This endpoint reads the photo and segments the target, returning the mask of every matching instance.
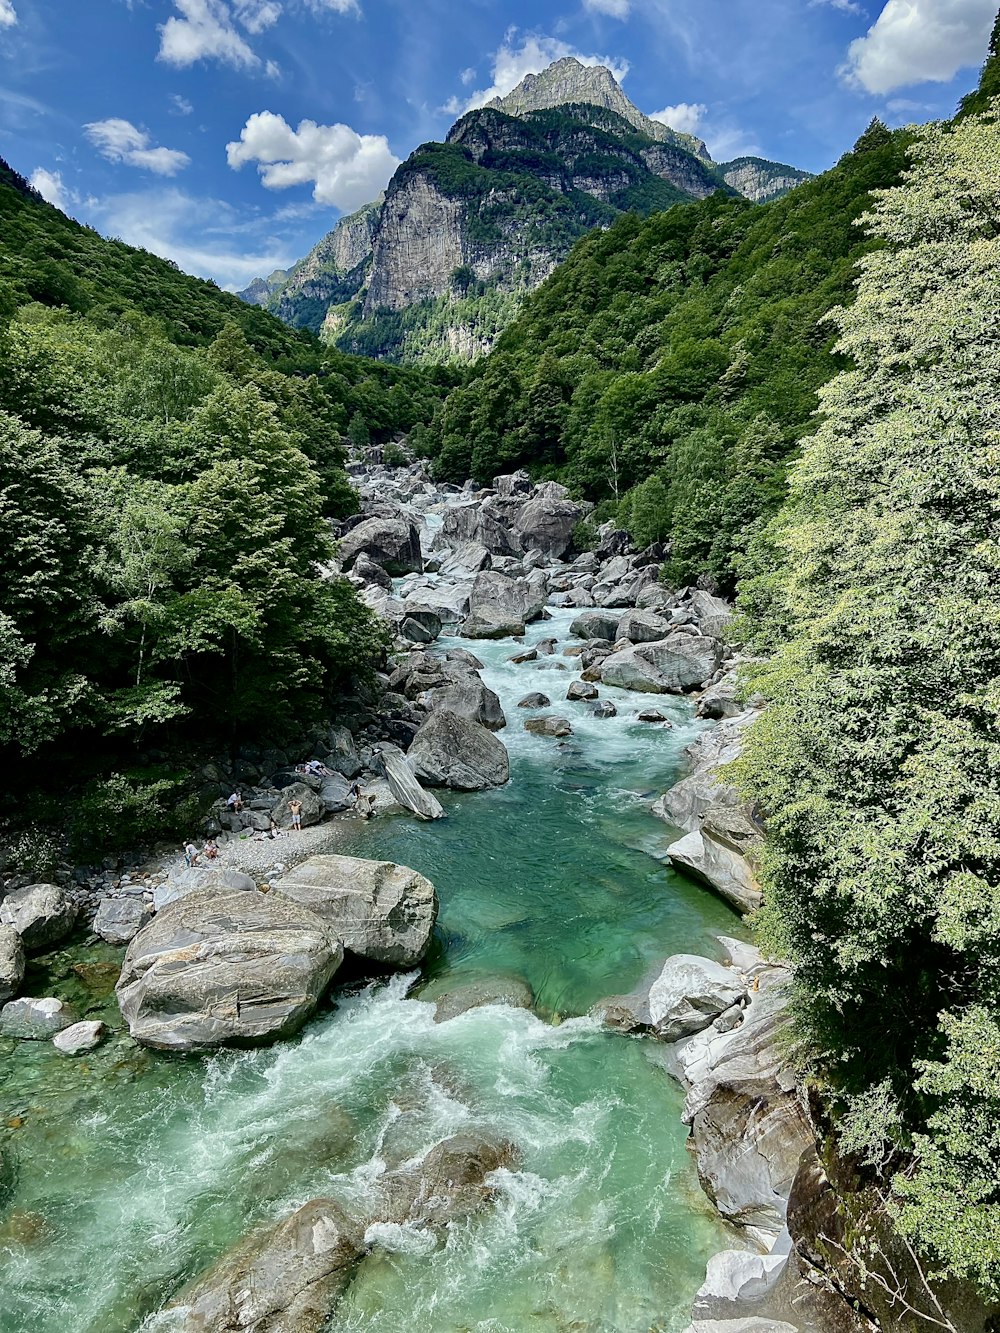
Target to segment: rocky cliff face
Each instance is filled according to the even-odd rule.
[[[580,236],[627,211],[651,213],[688,199],[703,199],[720,188],[758,201],[776,197],[807,176],[790,168],[750,158],[727,164],[728,176],[713,163],[703,143],[648,118],[629,101],[609,70],[567,58],[526,79],[507,96],[461,117],[442,144],[423,144],[398,168],[383,199],[346,218],[277,284],[257,279],[241,296],[264,306],[294,326],[310,328],[345,350],[395,360],[471,360],[486,352],[516,314],[525,295],[543,281]]]
[[[797,185],[812,178],[811,174],[792,167],[753,157],[744,157],[720,165],[719,169],[725,182],[746,198],[755,203],[765,203],[784,196]]]
[[[514,116],[522,116],[531,112],[573,103],[585,103],[614,112],[647,137],[657,141],[673,143],[709,162],[711,158],[704,143],[693,136],[680,133],[646,116],[636,108],[626,96],[610,70],[602,66],[585,66],[572,56],[555,62],[539,74],[530,74],[510,93],[487,104]]]

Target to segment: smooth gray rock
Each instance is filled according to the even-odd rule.
[[[196,892],[228,893],[233,891],[252,892],[256,890],[256,884],[250,876],[234,868],[214,864],[193,867],[176,866],[171,869],[165,882],[155,886],[153,890],[153,908],[158,912],[170,904]]]
[[[10,925],[1,925],[0,930],[0,1003],[7,1001],[16,995],[23,981],[26,964],[25,948],[22,938],[16,929]]]
[[[532,692],[525,696],[518,702],[517,707],[527,709],[535,709],[550,706],[551,702],[548,696],[539,692]]]
[[[652,807],[653,814],[671,824],[688,831],[700,828],[702,817],[711,807],[721,804],[738,805],[742,799],[736,789],[722,780],[716,770],[741,756],[744,742],[743,733],[759,714],[749,710],[734,718],[726,720],[703,732],[686,751],[691,760],[691,772],[669,789]]]
[[[0,925],[12,925],[21,937],[25,948],[29,953],[44,950],[64,940],[72,931],[76,918],[76,908],[62,888],[52,884],[41,883],[27,886],[9,893],[0,904]]]
[[[733,607],[724,600],[704,591],[695,589],[689,592],[686,601],[687,608],[691,611],[704,634],[714,637],[720,637],[724,635],[734,614]]]
[[[620,616],[600,610],[589,610],[583,612],[572,621],[569,632],[575,637],[586,640],[605,640],[610,646],[616,638]]]
[[[54,1047],[62,1053],[68,1055],[76,1055],[92,1050],[99,1045],[105,1030],[104,1022],[97,1020],[88,1020],[75,1023],[57,1033],[52,1039]]]
[[[492,556],[483,545],[474,541],[466,541],[459,544],[441,564],[441,573],[451,578],[471,579],[476,574],[483,570],[490,569],[492,565]]]
[[[609,700],[602,700],[596,704],[591,710],[592,715],[599,718],[608,718],[616,716],[618,711],[614,704]]]
[[[547,593],[543,575],[535,571],[527,578],[513,577],[491,570],[481,572],[474,580],[469,594],[470,618],[497,624],[524,624],[538,618],[544,609]]]
[[[302,802],[301,823],[303,827],[319,823],[326,814],[325,802],[322,796],[323,779],[319,777],[317,785],[319,790],[313,790],[312,786],[302,781],[296,783],[283,789],[280,798],[271,809],[271,816],[279,826],[286,829],[291,827],[290,803],[294,798]]]
[[[349,568],[362,552],[391,575],[400,576],[412,572],[422,572],[422,562],[418,529],[412,521],[396,518],[373,517],[363,521],[344,535],[339,542],[339,555],[344,568]]]
[[[569,500],[539,495],[524,504],[516,520],[516,529],[524,549],[536,549],[553,558],[561,559],[571,548],[574,529],[587,513],[584,507]]]
[[[344,774],[337,772],[331,775],[323,777],[321,788],[317,794],[323,805],[325,813],[329,814],[341,812],[351,807],[353,800],[350,794],[352,783]]]
[[[540,718],[531,718],[525,721],[524,729],[533,734],[547,737],[562,738],[573,734],[573,729],[568,719],[555,716],[548,716]]]
[[[667,855],[672,865],[707,885],[743,914],[755,910],[762,905],[763,897],[756,878],[756,858],[763,844],[762,834],[742,807],[719,804],[708,809],[703,816],[700,826],[668,846]]]
[[[78,1018],[66,1003],[54,997],[37,998],[31,997],[22,997],[7,1002],[0,1011],[0,1035],[26,1040],[46,1040],[75,1023]]]
[[[448,710],[441,709],[433,712],[418,730],[408,753],[408,757],[416,777],[433,786],[441,786],[464,790],[475,790],[502,785],[510,779],[509,760],[506,749],[497,737],[483,727]]]
[[[451,680],[439,687],[429,690],[420,696],[432,712],[441,709],[448,711],[493,731],[501,730],[508,724],[498,695],[491,689],[472,670],[460,672],[450,671]]]
[[[580,680],[571,682],[567,690],[566,699],[573,701],[592,701],[598,697],[598,691],[594,683]]]
[[[193,1051],[227,1044],[252,1045],[294,1033],[310,1015],[342,960],[343,947],[327,925],[311,911],[281,894],[205,889],[196,891],[162,909],[129,944],[116,990],[121,1010],[132,1036],[143,1044],[164,1050]]]
[[[487,977],[476,978],[464,983],[450,984],[448,988],[433,998],[435,1005],[435,1023],[445,1022],[475,1008],[499,1005],[524,1009],[531,1009],[535,999],[531,986],[521,978],[509,976]]]
[[[613,653],[601,663],[603,680],[606,684],[653,693],[682,693],[703,685],[719,666],[719,649],[716,641],[705,637],[695,637],[674,632],[662,640],[633,646]]]
[[[406,967],[419,963],[428,949],[439,907],[433,883],[411,868],[384,861],[332,855],[308,858],[271,886],[317,915],[352,954],[376,962]]]
[[[381,762],[389,787],[397,802],[422,819],[429,820],[443,818],[445,813],[441,805],[433,794],[423,789],[417,781],[411,769],[402,755],[383,754]]]
[[[651,642],[663,639],[670,632],[670,624],[666,618],[650,610],[632,610],[625,613],[619,620],[614,638],[618,640],[627,640],[633,643]]]
[[[704,957],[679,953],[667,959],[659,975],[650,987],[648,998],[650,1022],[657,1036],[666,1041],[675,1041],[707,1027],[716,1017],[746,996],[746,985],[735,971]]]
[[[126,945],[149,919],[149,908],[141,899],[132,897],[116,898],[105,897],[100,901],[93,925],[94,932],[107,942],[118,945]]]
[[[352,570],[353,575],[365,583],[382,588],[388,592],[392,592],[392,580],[390,575],[382,566],[371,559],[365,552],[361,551],[354,560]]]

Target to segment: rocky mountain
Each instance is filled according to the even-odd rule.
[[[751,158],[733,163],[733,182],[712,162],[704,143],[647,117],[628,100],[608,68],[584,66],[570,57],[525,80],[506,97],[461,116],[442,143],[424,143],[398,168],[383,198],[345,219],[278,283],[259,279],[240,295],[347,351],[400,362],[469,360],[484,354],[514,318],[526,294],[540,285],[581,236],[629,211],[645,215],[720,191],[761,200],[777,196],[806,174]]]
[[[811,174],[793,167],[750,156],[744,156],[719,165],[719,170],[727,184],[750,201],[756,203],[765,203],[782,197],[798,185],[812,178]]]

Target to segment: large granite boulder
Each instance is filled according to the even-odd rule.
[[[745,808],[721,803],[708,808],[702,817],[700,826],[668,846],[667,855],[673,866],[706,884],[740,912],[750,912],[761,906],[763,898],[757,879],[756,867],[764,836]]]
[[[343,947],[329,927],[307,908],[280,893],[198,890],[165,907],[129,944],[116,990],[121,1010],[132,1036],[143,1044],[165,1050],[186,1051],[206,1049],[223,1044],[251,1045],[273,1040],[296,1031],[314,1009],[343,958]]]
[[[524,503],[516,520],[516,529],[524,549],[536,549],[553,558],[562,559],[571,548],[574,529],[587,513],[584,507],[569,500],[539,495]]]
[[[651,693],[682,693],[703,686],[719,665],[719,646],[713,639],[674,632],[662,640],[636,645],[613,653],[601,662],[601,674],[605,684]]]
[[[10,892],[0,904],[0,925],[11,925],[21,937],[27,952],[39,952],[61,942],[71,933],[76,919],[76,907],[63,889],[53,884],[39,883]]]
[[[383,753],[379,762],[391,792],[398,803],[422,819],[432,820],[444,817],[445,812],[435,796],[421,787],[402,753]]]
[[[470,614],[462,628],[462,636],[474,638],[496,638],[522,634],[526,623],[538,618],[544,609],[547,593],[543,575],[542,581],[508,576],[491,569],[477,574],[469,594]]]
[[[149,908],[141,898],[131,897],[115,898],[105,897],[100,900],[93,927],[94,933],[107,942],[118,945],[128,944],[138,931],[149,920]]]
[[[503,785],[510,779],[509,760],[506,749],[500,740],[485,728],[448,710],[440,709],[433,712],[418,730],[408,753],[408,758],[416,777],[432,786],[440,786],[463,790],[476,790]]]
[[[433,883],[411,868],[388,862],[325,854],[305,860],[271,886],[317,915],[352,954],[378,963],[409,967],[419,962],[428,950],[439,906]]]
[[[303,827],[318,823],[323,819],[326,813],[326,804],[322,795],[324,778],[317,776],[318,791],[313,789],[311,785],[300,781],[284,788],[279,799],[271,809],[270,815],[279,826],[286,828],[291,826],[292,818],[289,805],[294,799],[301,802],[301,823]]]
[[[607,611],[599,610],[586,610],[574,619],[570,627],[570,632],[573,636],[587,640],[605,640],[610,645],[615,641],[620,617]]]
[[[705,591],[696,589],[687,594],[685,604],[692,614],[704,634],[714,637],[723,637],[734,614],[733,607],[724,600]]]
[[[317,794],[326,814],[338,813],[351,807],[353,800],[351,793],[352,784],[348,777],[338,771],[323,777],[320,789]]]
[[[0,927],[0,1003],[7,1001],[17,994],[24,977],[26,962],[24,943],[22,938],[14,926],[4,925]]]
[[[716,1017],[746,996],[747,987],[737,972],[707,958],[679,953],[667,959],[662,970],[650,988],[648,998],[650,1023],[656,1035],[667,1041],[674,1041],[706,1028]]]
[[[321,1333],[365,1250],[364,1223],[351,1219],[334,1199],[316,1198],[302,1205],[288,1217],[263,1229],[224,1255],[206,1272],[185,1288],[166,1309],[168,1318],[176,1313],[176,1320],[169,1325],[180,1333]]]
[[[256,884],[248,874],[235,868],[214,863],[189,867],[178,865],[171,868],[165,881],[155,886],[153,892],[153,907],[157,912],[170,904],[196,892],[227,893],[235,891],[252,892],[256,890]]]
[[[664,638],[670,631],[670,624],[666,618],[651,610],[632,610],[627,612],[619,620],[614,638],[618,640],[626,640],[633,643],[655,642]]]
[[[502,729],[508,724],[498,695],[471,669],[462,669],[461,663],[447,663],[447,682],[423,693],[420,697],[431,711],[443,709],[494,731]]]
[[[362,552],[393,577],[423,571],[418,528],[411,520],[395,517],[372,517],[361,522],[340,539],[339,556],[345,569],[349,568]]]
[[[493,487],[498,497],[508,499],[515,496],[519,496],[525,499],[532,494],[533,485],[530,475],[526,470],[521,469],[511,474],[499,475],[493,478]]]

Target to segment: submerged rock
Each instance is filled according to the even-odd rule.
[[[55,885],[42,883],[27,886],[9,893],[0,904],[0,924],[12,926],[21,937],[27,952],[38,952],[62,941],[71,933],[76,919],[76,908],[63,889]]]
[[[134,1039],[158,1049],[184,1051],[206,1049],[223,1044],[260,1044],[295,1032],[314,1009],[343,958],[343,946],[317,915],[282,894],[200,889],[162,909],[128,946],[116,991],[123,1016]]]
[[[475,790],[502,785],[510,779],[509,760],[505,746],[489,730],[448,710],[443,709],[434,711],[418,730],[408,753],[415,775],[432,786],[440,786],[463,790]]]
[[[93,1049],[100,1043],[106,1027],[102,1021],[93,1020],[74,1023],[56,1034],[52,1039],[54,1047],[62,1053],[68,1055],[77,1055]]]
[[[1,925],[0,930],[0,1003],[9,1000],[17,993],[23,981],[26,963],[25,951],[22,937],[12,925]]]
[[[24,997],[7,1002],[0,1011],[0,1035],[29,1040],[46,1040],[78,1021],[76,1015],[63,1001],[54,997],[37,998]]]
[[[511,976],[487,977],[475,978],[464,983],[458,982],[434,997],[436,1023],[446,1022],[474,1008],[501,1005],[530,1010],[534,1003],[534,996],[531,986],[521,978]]]
[[[375,962],[406,967],[419,963],[428,949],[439,906],[433,883],[411,868],[390,862],[330,855],[309,858],[271,885],[282,894],[316,914],[352,954]]]

